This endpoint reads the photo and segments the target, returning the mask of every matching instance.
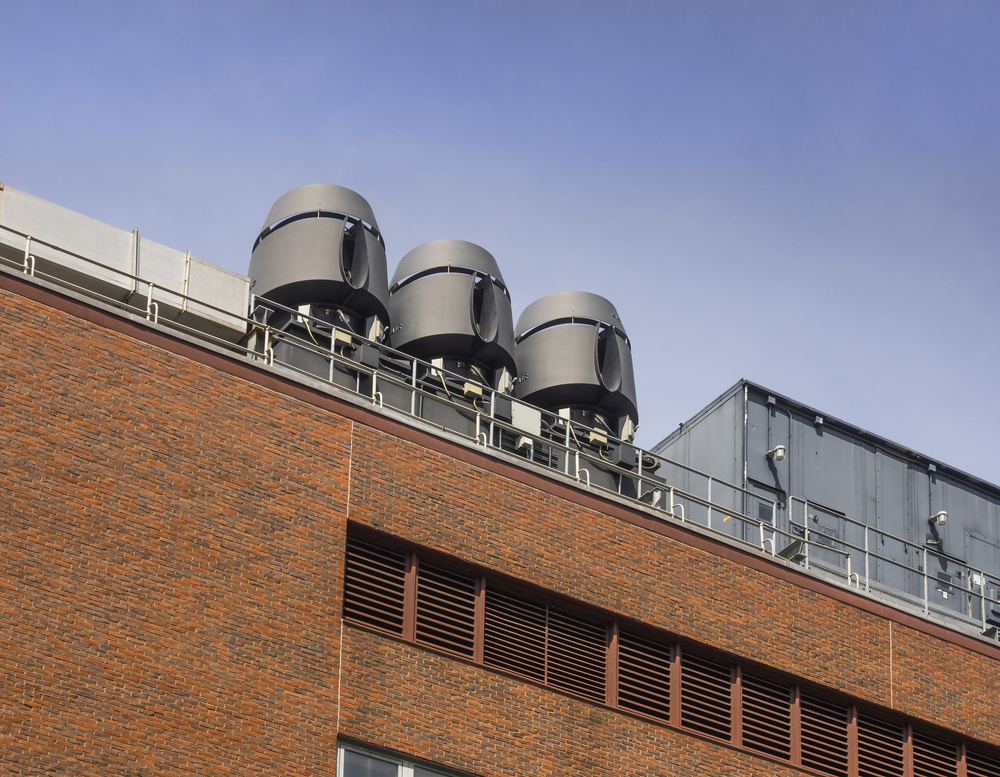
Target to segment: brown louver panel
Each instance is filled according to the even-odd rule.
[[[546,607],[528,603],[517,598],[490,589],[486,598],[485,615],[484,664],[540,682],[545,682]]]
[[[605,702],[605,686],[607,630],[562,614],[550,608],[548,624],[548,684],[591,700]]]
[[[620,632],[618,646],[619,655],[618,672],[618,707],[648,716],[670,723],[670,682],[671,650],[668,646],[656,644],[624,632]]]
[[[801,731],[801,760],[803,766],[824,774],[838,776],[848,774],[848,710],[846,706],[826,702],[803,694],[800,699]]]
[[[476,579],[428,565],[422,561],[418,569],[417,603],[416,610],[416,641],[470,658],[474,655],[475,631]]]
[[[681,723],[682,727],[710,736],[727,740],[731,739],[731,700],[732,668],[685,653],[681,657]]]
[[[344,617],[402,635],[406,560],[405,555],[351,540],[347,545],[345,572]]]
[[[958,750],[956,745],[940,741],[914,731],[913,736],[913,745],[914,777],[957,777]]]
[[[862,714],[858,714],[858,764],[860,777],[902,777],[904,773],[904,732],[902,726]]]
[[[988,757],[969,749],[966,754],[966,761],[967,777],[1000,777],[1000,760],[994,757]]]
[[[784,760],[789,760],[791,751],[791,688],[757,678],[744,672],[741,679],[742,685],[742,743],[744,747]]]

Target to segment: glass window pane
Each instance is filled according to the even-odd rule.
[[[442,773],[430,770],[425,768],[419,767],[414,767],[413,773],[415,777],[447,777]]]
[[[344,777],[397,777],[397,764],[348,750],[343,750],[344,760]]]

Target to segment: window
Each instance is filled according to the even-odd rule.
[[[369,751],[355,745],[339,745],[338,750],[338,766],[337,777],[454,777],[454,773],[446,773],[406,761],[393,755]]]

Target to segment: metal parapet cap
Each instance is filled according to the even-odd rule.
[[[510,298],[495,258],[480,246],[462,240],[438,240],[418,246],[403,257],[393,277],[390,292],[390,313],[393,323],[392,346],[421,359],[443,358],[474,361],[492,370],[515,371],[512,309]]]

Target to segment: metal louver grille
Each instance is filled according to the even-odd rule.
[[[485,637],[484,648],[484,664],[540,682],[545,681],[546,608],[528,603],[498,592],[490,591],[486,599]]]
[[[901,726],[864,715],[858,715],[858,758],[859,776],[864,777],[902,777],[904,770],[903,760],[904,740],[903,730]]]
[[[789,760],[791,752],[791,689],[744,673],[742,677],[742,742],[744,747],[782,759]]]
[[[710,736],[728,740],[731,736],[731,696],[732,668],[708,660],[685,654],[681,657],[681,725],[685,728]]]
[[[530,592],[519,596],[497,590],[484,574],[472,576],[447,568],[446,562],[418,563],[417,552],[382,549],[365,534],[365,540],[348,538],[345,564],[344,619],[375,629],[596,702],[729,743],[750,752],[831,777],[1000,777],[1000,751],[974,742],[971,750],[956,740],[940,740],[902,724],[884,721],[877,710],[813,698],[791,679],[784,683],[760,677],[743,667],[713,660],[670,643],[670,635],[649,630],[650,638],[635,636],[613,622],[607,627],[593,625],[608,620],[601,611],[583,605],[573,606],[574,617],[555,607],[533,602]]]
[[[476,580],[472,578],[460,575],[421,563],[418,569],[416,620],[416,641],[425,644],[471,658],[474,650],[475,632]]]
[[[803,695],[800,699],[801,727],[801,755],[802,765],[824,774],[839,776],[848,774],[848,711],[846,707],[826,702]]]
[[[671,652],[669,647],[658,645],[622,631],[619,635],[618,660],[618,707],[665,721],[670,722],[670,698]]]
[[[914,777],[957,777],[957,747],[953,744],[940,741],[929,737],[918,732],[913,732],[913,745]]]
[[[607,633],[606,629],[566,616],[550,608],[548,624],[549,629],[548,648],[548,684],[595,701],[603,702],[605,698],[606,648]]]
[[[991,758],[970,750],[966,754],[967,777],[1000,777],[1000,761],[996,758]]]
[[[345,576],[344,617],[399,634],[403,633],[404,592],[405,588],[406,560],[405,555],[351,540],[347,546]]]

